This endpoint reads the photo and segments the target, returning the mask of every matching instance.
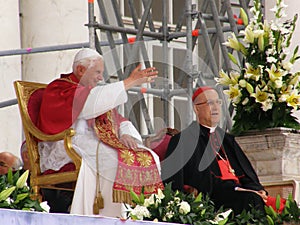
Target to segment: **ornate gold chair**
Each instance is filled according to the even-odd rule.
[[[81,158],[72,147],[71,139],[75,132],[72,128],[66,130],[60,133],[53,135],[49,135],[42,132],[35,125],[37,120],[44,89],[48,85],[40,83],[21,81],[15,81],[14,85],[23,126],[24,133],[26,140],[26,144],[30,160],[30,185],[33,190],[33,198],[37,198],[41,200],[40,188],[58,189],[69,190],[74,190],[74,185],[68,188],[65,187],[61,184],[76,182],[81,164]],[[40,158],[38,148],[38,141],[45,141],[49,142],[54,141],[58,141],[60,140],[64,140],[65,149],[75,165],[75,169],[76,170],[49,174],[42,174],[40,168]]]

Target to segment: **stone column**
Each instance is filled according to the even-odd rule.
[[[88,42],[88,27],[84,25],[88,23],[88,1],[58,0],[47,1],[33,0],[30,1],[20,1],[20,4],[22,19],[21,27],[22,31],[22,48],[28,48],[45,47],[78,43]],[[72,61],[75,54],[78,50],[64,50],[58,51],[23,55],[23,66],[22,71],[24,80],[42,82],[47,83],[58,77],[62,73],[66,73],[71,72]]]
[[[0,50],[5,51],[20,48],[20,40],[19,17],[19,0],[0,0],[0,27],[1,31],[0,40]],[[11,152],[19,156],[19,152],[22,132],[21,122],[17,105],[13,105],[5,108],[0,108],[0,118],[1,122],[0,131],[0,152],[5,151]],[[14,80],[21,79],[21,57],[17,55],[15,56],[4,56],[0,57],[0,94],[0,102],[5,102],[16,98],[13,83]]]

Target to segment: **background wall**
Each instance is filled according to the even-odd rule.
[[[19,7],[19,0],[9,0],[11,1],[0,0],[0,30],[1,34],[0,37],[0,49],[1,51],[13,49],[18,49],[21,47],[20,40]],[[9,151],[13,152],[17,151],[20,145],[21,137],[21,123],[19,116],[18,107],[16,106],[12,106],[4,108],[0,108],[0,151]],[[9,56],[7,57],[0,57],[0,102],[9,100],[15,98],[15,93],[12,85],[13,81],[17,79],[21,79],[21,56]]]

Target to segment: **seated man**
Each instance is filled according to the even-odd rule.
[[[217,209],[222,206],[233,209],[235,214],[239,214],[244,209],[249,211],[251,205],[264,212],[264,203],[267,199],[266,193],[257,176],[250,162],[236,141],[233,136],[223,131],[218,125],[221,115],[221,100],[216,90],[210,87],[204,86],[195,91],[192,98],[194,111],[197,117],[197,121],[192,122],[187,128],[178,134],[171,138],[164,163],[162,166],[162,177],[166,183],[172,182],[172,188],[184,191],[186,186],[191,190],[208,194],[214,203]]]
[[[71,127],[75,128],[76,133],[72,140],[73,146],[82,158],[82,162],[76,186],[71,209],[71,213],[91,215],[100,213],[105,216],[120,217],[123,203],[131,203],[130,189],[139,193],[144,185],[146,194],[150,194],[156,192],[158,188],[163,188],[159,173],[159,159],[155,153],[141,145],[142,140],[138,132],[130,122],[121,118],[115,108],[127,101],[127,89],[145,83],[151,83],[157,76],[157,71],[154,67],[141,70],[141,64],[123,81],[99,86],[98,82],[103,80],[104,61],[99,53],[91,49],[82,49],[76,54],[73,64],[73,72],[65,75],[49,84],[44,92],[39,115],[38,126],[44,133],[54,134]],[[63,143],[58,141],[55,148],[51,148],[51,143],[43,143],[43,148],[39,149],[41,153],[41,162],[45,169],[57,169],[70,160],[62,149]],[[102,197],[104,201],[104,208],[102,209]],[[55,168],[50,168],[51,164],[55,164]]]
[[[18,157],[13,154],[9,152],[1,152],[0,155],[0,175],[3,175],[8,173],[9,168],[11,168],[13,172],[14,171],[18,170],[22,168],[22,161]]]

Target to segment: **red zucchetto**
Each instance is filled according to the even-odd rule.
[[[194,102],[194,101],[198,95],[207,90],[216,90],[209,86],[201,86],[203,87],[199,87],[194,93],[192,97],[192,101]]]

